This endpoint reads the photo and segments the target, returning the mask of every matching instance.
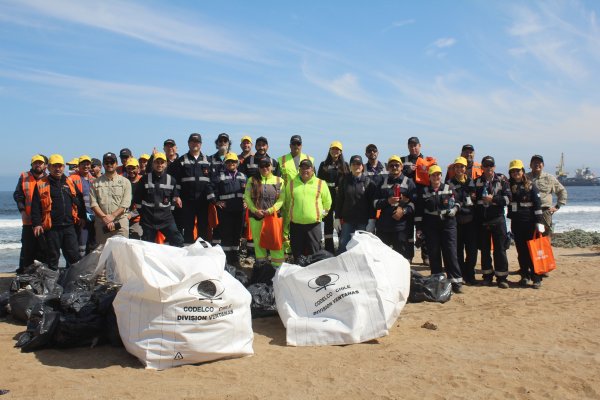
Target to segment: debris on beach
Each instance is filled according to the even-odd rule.
[[[429,321],[426,321],[421,327],[426,329],[433,330],[437,330],[438,328],[437,324],[433,323]]]
[[[552,246],[555,247],[569,248],[580,247],[582,248],[596,246],[600,245],[600,232],[587,232],[580,229],[570,231],[561,233],[554,233],[552,236]]]

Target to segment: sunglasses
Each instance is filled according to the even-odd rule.
[[[107,165],[111,165],[116,163],[116,161],[114,160],[107,160],[103,161],[103,164]]]
[[[271,164],[262,164],[258,167],[262,169],[263,168],[267,168],[271,166]]]
[[[495,164],[485,163],[481,165],[483,166],[482,167],[486,168],[490,168],[495,166]]]
[[[366,152],[369,153],[376,153],[379,151],[376,149],[367,149]]]

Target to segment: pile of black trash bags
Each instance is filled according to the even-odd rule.
[[[452,295],[451,284],[443,273],[433,274],[429,276],[424,276],[415,271],[411,270],[411,281],[408,301],[409,303],[428,302],[435,302],[444,303],[450,300]]]
[[[68,269],[54,270],[50,269],[44,264],[36,262],[25,269],[24,273],[15,277],[8,293],[3,293],[0,297],[0,309],[10,312],[15,320],[27,323],[26,331],[20,335],[15,346],[20,348],[22,352],[29,352],[48,347],[63,348],[85,346],[108,343],[122,347],[112,303],[120,286],[109,283],[97,283],[98,279],[94,274],[101,251],[94,251]]]

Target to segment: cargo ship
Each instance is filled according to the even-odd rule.
[[[575,177],[569,177],[567,173],[564,168],[564,155],[565,154],[561,153],[561,160],[559,166],[556,167],[556,176],[560,183],[564,186],[600,186],[600,179],[593,173],[589,167],[583,167],[577,170],[576,168]]]

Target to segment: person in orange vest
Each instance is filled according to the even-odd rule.
[[[91,158],[86,155],[82,155],[79,159],[78,169],[69,177],[82,193],[86,210],[86,219],[81,225],[78,230],[79,252],[82,257],[90,252],[95,246],[95,242],[94,221],[95,217],[91,208],[90,195],[90,187],[95,178],[90,174],[91,166]]]
[[[482,175],[483,171],[480,163],[475,161],[474,162],[475,152],[473,145],[469,144],[462,145],[461,155],[460,156],[466,159],[467,163],[465,174],[473,181]],[[444,182],[450,180],[454,177],[455,171],[455,164],[453,163],[448,165],[446,174]]]
[[[127,214],[129,221],[129,238],[134,239],[141,239],[143,232],[140,223],[140,216],[133,202]],[[137,187],[142,177],[139,173],[141,169],[139,161],[132,157],[127,160],[127,164],[125,166],[127,174],[127,178],[130,182],[132,187],[132,194],[135,193]]]
[[[15,190],[13,196],[22,218],[22,223],[21,248],[19,260],[19,266],[16,272],[20,274],[24,273],[24,269],[36,260],[45,262],[45,254],[39,241],[34,234],[31,219],[31,207],[34,189],[38,181],[46,176],[46,161],[44,156],[37,154],[31,158],[31,167],[29,171],[21,173]]]
[[[75,225],[86,221],[85,208],[82,194],[73,182],[65,174],[65,165],[63,157],[58,154],[52,154],[49,159],[49,175],[38,180],[33,195],[31,209],[31,218],[34,236],[44,238],[46,244],[47,266],[52,269],[57,269],[61,251],[67,262],[67,268],[81,259]]]

